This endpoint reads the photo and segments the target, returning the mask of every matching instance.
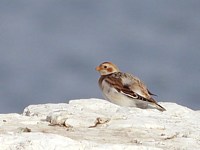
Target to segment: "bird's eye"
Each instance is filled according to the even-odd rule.
[[[104,66],[104,69],[108,68],[106,67],[108,66]]]

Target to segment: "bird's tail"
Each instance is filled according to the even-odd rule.
[[[155,103],[156,110],[157,108],[158,110],[164,112],[162,111],[166,111],[166,109],[157,103]]]

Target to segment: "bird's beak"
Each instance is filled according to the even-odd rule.
[[[96,68],[96,71],[100,71],[101,69],[98,65]]]

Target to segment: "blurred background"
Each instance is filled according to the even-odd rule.
[[[175,102],[193,109],[200,109],[200,59],[200,1],[196,0],[185,1],[171,0],[167,1],[147,0],[103,0],[99,1],[95,0],[34,0],[30,1],[24,0],[14,1],[2,0],[0,3],[0,113],[17,112],[22,114],[24,107],[31,104],[67,102],[72,99],[93,98],[102,98],[97,82],[99,75],[95,70],[96,66],[105,61],[111,61],[118,65],[122,71],[131,73],[137,76],[146,83],[150,91],[158,95],[157,100],[165,102]]]

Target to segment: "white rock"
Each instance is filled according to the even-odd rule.
[[[166,149],[200,149],[200,111],[194,111],[185,107],[172,103],[160,103],[168,110],[164,112],[161,112],[155,109],[145,109],[121,107],[100,99],[83,99],[79,100],[72,100],[67,104],[51,104],[31,105],[26,108],[25,109],[22,115],[18,114],[0,114],[0,150],[39,150],[48,149],[46,150],[86,149],[92,150],[109,149],[117,150],[118,149],[130,150],[135,149],[141,150]]]

